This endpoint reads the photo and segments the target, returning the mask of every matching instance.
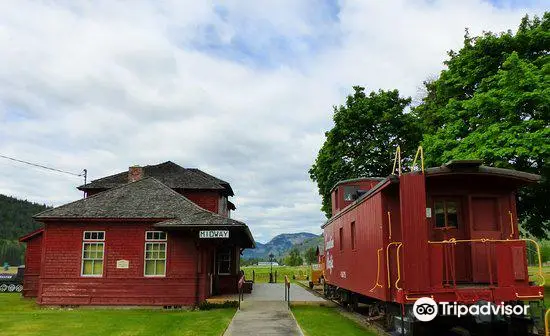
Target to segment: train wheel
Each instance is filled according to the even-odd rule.
[[[22,292],[23,288],[23,285],[17,285],[15,289],[17,293],[18,292]]]
[[[10,284],[8,287],[8,292],[13,292],[15,291],[15,287],[17,287],[13,284]]]
[[[463,327],[458,326],[450,329],[446,335],[453,336],[471,336],[471,334],[468,330],[463,328]]]
[[[3,285],[0,285],[0,292],[5,292],[8,288],[9,287],[5,284],[1,284]]]

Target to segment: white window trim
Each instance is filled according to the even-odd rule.
[[[167,277],[166,276],[167,270],[168,248],[168,235],[166,232],[157,230],[152,230],[154,231],[146,231],[145,234],[144,252],[143,257],[144,264],[143,265],[143,273],[144,277],[151,278]],[[164,270],[164,274],[147,275],[146,272],[146,262],[147,244],[150,243],[163,243],[165,247]],[[161,232],[166,234],[164,239],[147,239],[147,234],[153,232],[153,233],[157,232]]]
[[[145,234],[145,241],[148,242],[166,242],[168,237],[168,234],[164,231],[156,230],[152,230],[154,231],[146,231]],[[163,239],[147,239],[147,234],[149,233],[165,233],[165,238]]]
[[[106,233],[106,231],[102,231],[92,230],[90,231],[83,231],[82,237],[83,243],[84,241],[93,242],[100,242],[105,241]],[[103,239],[86,239],[85,236],[86,233],[90,233],[92,232],[96,232],[101,233],[99,232],[103,233]]]
[[[86,240],[82,242],[81,267],[81,277],[91,277],[98,278],[103,277],[103,275],[105,268],[105,243],[104,241],[94,240]],[[103,258],[101,259],[103,264],[101,274],[84,274],[84,247],[86,243],[97,243],[102,244],[103,248]]]

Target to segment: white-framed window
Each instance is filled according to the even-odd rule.
[[[162,277],[166,275],[166,263],[167,237],[166,232],[160,231],[147,231],[145,236],[144,271],[144,276],[149,277]]]
[[[84,231],[83,235],[82,256],[81,276],[100,277],[103,275],[105,239],[105,231]]]
[[[216,268],[217,274],[224,275],[230,275],[231,273],[231,257],[232,249],[230,248],[222,248],[217,250],[216,257]]]

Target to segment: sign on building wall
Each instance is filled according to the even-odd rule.
[[[199,238],[209,239],[210,238],[229,238],[229,230],[201,230],[199,233]]]
[[[127,260],[117,260],[116,265],[117,269],[128,269],[129,267],[129,261]]]

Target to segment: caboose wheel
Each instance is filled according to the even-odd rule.
[[[8,292],[13,292],[15,291],[15,287],[17,287],[13,284],[10,284],[8,287]]]
[[[0,292],[5,292],[8,288],[9,287],[5,284],[1,284],[3,285],[0,285]]]
[[[23,285],[17,285],[15,289],[17,293],[18,292],[22,292],[23,288]]]

